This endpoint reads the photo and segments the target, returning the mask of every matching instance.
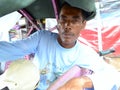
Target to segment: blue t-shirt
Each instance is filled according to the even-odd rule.
[[[15,60],[26,55],[33,53],[35,54],[34,59],[33,61],[40,70],[40,82],[38,88],[40,90],[46,90],[49,85],[53,82],[61,75],[72,67],[72,66],[77,65],[81,67],[87,68],[95,72],[100,72],[105,71],[106,64],[99,56],[93,49],[77,41],[75,46],[71,48],[68,49],[63,47],[59,44],[57,40],[58,35],[59,34],[44,30],[39,30],[27,38],[25,39],[12,42],[3,42],[5,41],[0,42],[0,60],[3,61],[11,60]]]

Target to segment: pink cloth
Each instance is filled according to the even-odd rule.
[[[78,66],[73,66],[73,67],[60,77],[53,83],[49,89],[50,90],[55,90],[59,87],[63,85],[69,80],[73,78],[82,76],[87,75],[92,73],[92,71],[88,69],[82,68],[81,68]]]
[[[5,71],[7,69],[12,61],[7,61],[5,64]]]

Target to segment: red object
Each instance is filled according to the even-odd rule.
[[[115,50],[116,51],[112,54],[115,56],[119,56],[120,54],[120,26],[116,25],[117,26],[114,26],[102,28],[101,33],[102,31],[102,44],[103,50],[106,50],[110,48],[114,48]],[[91,46],[91,47],[97,51],[99,51],[98,46],[98,34],[97,29],[86,29],[82,31],[80,37],[84,38]],[[86,43],[82,41],[79,39],[79,41],[86,44]]]

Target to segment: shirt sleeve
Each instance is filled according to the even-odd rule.
[[[40,39],[39,39],[41,35],[40,31],[38,31],[36,32],[30,36],[22,40],[18,40],[13,42],[0,41],[0,61],[14,60],[22,57],[28,54],[33,53],[34,53],[36,49]]]
[[[92,49],[91,49],[87,48],[86,52],[85,50],[86,58],[82,58],[84,59],[84,63],[87,63],[86,68],[87,68],[91,69],[94,73],[91,75],[87,75],[92,81],[93,82],[94,90],[118,90],[118,89],[120,85],[120,73],[111,65],[105,62],[102,57],[101,57]],[[89,49],[89,53],[87,50]],[[87,59],[89,60],[86,60]]]
[[[103,71],[95,73],[91,75],[87,75],[92,81],[93,82],[94,90],[118,90],[119,86],[120,86],[120,82],[118,81],[120,81],[119,74],[120,76],[119,72],[118,72],[113,69],[113,71],[111,68],[111,71]]]
[[[92,81],[93,82],[94,90],[118,90],[118,89],[120,85],[120,81],[119,83],[120,80],[119,75],[120,75],[118,71],[111,65],[105,62],[102,58],[103,57],[96,56],[96,58],[93,64],[92,63],[93,67],[91,68],[95,68],[92,70],[94,70],[94,74],[90,75],[88,75]]]

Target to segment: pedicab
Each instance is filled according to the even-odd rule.
[[[1,17],[14,11],[17,11],[25,17],[28,21],[32,27],[30,29],[27,35],[29,36],[32,31],[32,30],[37,29],[35,30],[39,30],[43,27],[39,27],[37,24],[36,18],[37,19],[52,18],[54,18],[58,19],[58,13],[60,5],[65,1],[69,3],[70,4],[77,4],[73,2],[70,2],[70,0],[1,0],[0,3],[0,17]],[[77,77],[88,74],[92,74],[93,72],[90,70],[83,68],[77,67],[79,66],[74,66],[53,83],[53,84],[50,88],[50,90],[55,90],[55,88],[59,87],[70,79],[76,77]],[[112,52],[114,52],[114,50],[110,50],[110,52],[108,49],[108,52],[99,52],[100,56],[103,56],[104,54],[108,54]],[[92,8],[93,12],[92,11],[90,16],[89,14],[88,20],[96,14],[96,12],[94,12],[94,9],[96,8]],[[9,86],[5,86],[3,89],[7,87],[9,90]],[[56,26],[52,28],[52,29],[56,28]]]

